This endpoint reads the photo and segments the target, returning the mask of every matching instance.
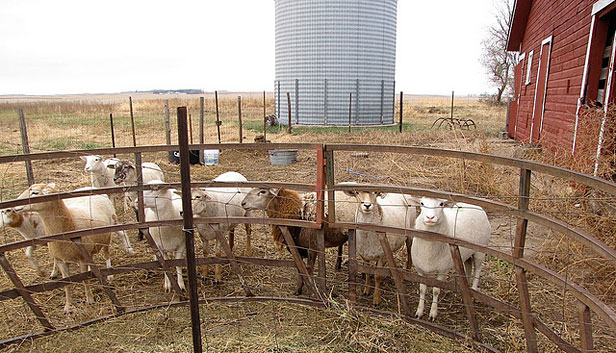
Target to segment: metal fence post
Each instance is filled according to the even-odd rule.
[[[186,107],[177,107],[178,131],[178,139],[180,154],[180,168],[182,192],[183,218],[186,247],[186,257],[189,287],[189,293],[192,331],[193,345],[193,351],[196,353],[202,353],[202,348],[199,306],[197,289],[196,266],[194,247],[194,239],[193,216],[191,201],[189,150],[186,121],[187,115]]]
[[[518,289],[522,318],[526,339],[527,351],[531,353],[538,352],[536,332],[530,302],[530,298],[528,289],[526,271],[521,267],[515,265],[515,272]],[[518,207],[519,211],[526,211],[529,207],[529,200],[531,176],[531,170],[527,169],[520,169],[520,184],[519,189],[520,197]],[[517,224],[513,251],[514,265],[515,259],[523,258],[528,223],[528,219],[519,219]],[[452,103],[453,101],[453,91],[452,93]]]

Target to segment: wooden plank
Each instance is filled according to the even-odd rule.
[[[581,352],[586,353],[594,352],[594,348],[591,317],[590,308],[584,304],[580,302],[577,306],[578,312],[578,318],[580,329]]]
[[[475,313],[475,309],[468,282],[467,275],[471,275],[465,273],[465,269],[464,264],[461,258],[459,247],[450,244],[450,252],[453,260],[456,273],[455,278],[460,293],[461,293],[466,313],[470,326],[472,336],[474,340],[481,341],[479,328]]]
[[[22,150],[24,155],[29,155],[30,151],[28,138],[25,117],[22,107],[19,110],[19,122],[22,144]],[[25,163],[28,185],[34,184],[34,177],[32,165],[31,160],[26,160]]]
[[[241,267],[237,262],[233,253],[227,241],[221,232],[216,231],[216,236],[220,246],[222,247],[230,263],[233,270],[239,278],[240,283],[244,290],[246,296],[250,297],[254,296],[246,282],[243,275]]]
[[[327,293],[326,274],[325,248],[324,236],[325,232],[324,229],[319,229],[317,232],[317,245],[318,273],[317,284],[321,293]]]
[[[401,91],[400,94],[400,101],[399,120],[399,133],[402,133],[403,123],[403,91]]]
[[[411,312],[410,307],[408,303],[408,295],[405,288],[400,271],[396,263],[394,258],[393,253],[388,242],[386,233],[382,232],[377,232],[380,242],[385,254],[386,259],[388,263],[389,269],[394,280],[397,290],[398,299],[402,306],[405,315],[410,316]]]
[[[357,304],[356,293],[357,284],[356,280],[357,274],[356,244],[356,233],[355,229],[349,229],[348,234],[348,267],[349,271],[347,283],[348,283],[348,296],[349,302],[352,306]]]
[[[54,326],[50,323],[40,308],[30,294],[25,288],[22,282],[18,276],[10,263],[6,258],[4,253],[0,253],[0,264],[11,281],[19,294],[24,300],[33,312],[38,321],[39,321],[46,331],[54,330]]]
[[[204,97],[200,97],[200,107],[199,128],[199,143],[203,144],[205,140],[204,131]],[[201,148],[199,151],[199,160],[201,164],[204,164],[204,152]]]
[[[312,293],[316,295],[320,300],[326,303],[326,300],[318,289],[314,282],[314,279],[308,272],[305,264],[298,252],[297,247],[287,227],[282,225],[280,228],[286,243],[292,256],[298,270],[303,279],[305,285],[307,285]]]
[[[125,310],[125,309],[119,302],[113,291],[107,282],[106,278],[101,273],[98,267],[94,262],[88,251],[84,247],[81,239],[74,239],[73,242],[78,248],[89,267],[91,272],[98,280],[104,293],[108,296],[112,303],[116,311],[121,312]]]
[[[144,201],[143,196],[144,198],[143,190],[137,190],[137,213],[138,217],[137,222],[145,222],[145,212]],[[143,171],[142,158],[141,153],[135,153],[135,161],[137,180],[137,186],[142,187],[143,185]],[[149,230],[146,228],[139,228],[140,235]],[[142,240],[140,236],[139,240]]]
[[[266,93],[267,92],[263,91],[263,134],[264,142],[267,142],[267,129],[266,110]]]

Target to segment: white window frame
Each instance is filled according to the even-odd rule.
[[[531,71],[533,58],[534,50],[531,50],[528,55],[528,59],[526,62],[526,66],[525,85],[529,85],[531,82]]]

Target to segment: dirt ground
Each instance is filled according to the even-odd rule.
[[[348,269],[334,270],[335,250],[327,251],[327,272],[328,294],[334,304],[325,311],[277,302],[232,304],[208,303],[200,306],[204,346],[211,352],[247,351],[252,352],[407,352],[466,352],[461,342],[447,339],[397,319],[379,317],[347,309]],[[472,194],[515,204],[519,170],[470,162],[386,153],[371,153],[366,156],[338,151],[335,156],[335,182],[352,181],[364,183],[422,187]],[[186,352],[191,348],[188,308],[166,308],[121,317],[72,332],[59,334],[7,347],[10,352],[46,351],[51,352],[88,351],[99,352]],[[421,145],[483,152],[512,157],[525,157],[525,147],[495,139],[494,133],[424,129],[435,118],[422,113],[441,103],[429,103],[415,109],[416,125],[411,125],[401,134],[379,129],[357,129],[352,132],[299,129],[293,134],[274,130],[267,134],[273,142],[298,142]],[[296,163],[286,166],[271,166],[266,151],[250,150],[226,150],[221,152],[218,166],[191,166],[192,181],[209,180],[226,171],[239,171],[249,180],[314,183],[316,172],[316,153],[300,149]],[[105,128],[82,119],[80,124],[67,123],[67,118],[53,121],[33,119],[30,126],[32,143],[40,150],[53,149],[63,137],[68,143],[67,148],[83,148],[84,134],[89,134],[96,147],[106,146],[109,140]],[[95,303],[87,306],[81,285],[72,285],[78,310],[66,317],[62,312],[64,292],[59,290],[33,295],[55,326],[67,326],[112,313],[112,305],[99,286],[95,286]],[[112,284],[120,302],[130,308],[177,301],[177,295],[163,292],[161,271],[139,271],[115,276]],[[575,315],[567,307],[572,297],[535,278],[530,278],[535,310],[544,322],[571,341],[578,342]],[[478,320],[485,342],[505,352],[525,351],[524,332],[520,322],[478,305]],[[295,281],[295,270],[287,268],[268,268],[243,264],[247,282],[255,294],[261,296],[292,297]],[[36,181],[57,183],[63,191],[90,184],[82,162],[76,157],[59,160],[34,162]],[[479,290],[515,306],[519,306],[513,265],[488,256]],[[0,340],[42,329],[28,308],[20,299],[0,301]],[[452,328],[463,335],[469,332],[461,296],[443,290],[440,297],[437,324]],[[200,280],[199,294],[200,298],[242,296],[243,291],[229,265],[224,265],[222,283],[213,284],[213,265],[208,277]],[[517,219],[503,215],[489,213],[492,230],[491,246],[506,252],[511,251]],[[22,163],[1,165],[2,200],[11,199],[26,187]],[[563,238],[536,225],[530,225],[527,256],[539,258],[549,252],[555,242],[561,242]],[[112,253],[114,266],[151,261],[153,253],[146,243],[137,241],[135,230],[128,233],[137,253],[129,257],[115,238]],[[290,259],[288,252],[277,250],[269,237],[269,227],[253,225],[253,257]],[[360,305],[395,312],[399,311],[394,281],[386,277],[383,281],[383,303],[374,307],[370,296],[358,295]],[[44,281],[30,269],[21,250],[6,254],[26,286]],[[147,114],[138,130],[139,144],[164,143],[164,134]],[[180,180],[179,167],[169,162],[165,153],[144,154],[144,161],[155,162],[163,169],[167,181],[174,182]],[[19,142],[15,124],[0,119],[0,123],[13,130],[9,136],[2,136],[4,154],[17,148]],[[599,329],[597,351],[609,351],[615,341]],[[236,127],[226,119],[222,135],[223,141],[232,142],[238,137]],[[238,226],[234,254],[242,254],[245,248],[245,229]],[[503,123],[501,110],[489,119],[476,118],[479,125],[496,126]],[[417,307],[417,283],[406,283],[411,309]],[[45,248],[35,250],[46,272],[52,271]],[[125,211],[118,201],[116,207],[122,221],[135,221],[132,212]],[[547,353],[557,349],[540,334],[540,350]],[[15,231],[3,230],[4,242],[20,240]],[[210,123],[206,131],[206,142],[212,142],[217,133]],[[13,287],[4,273],[0,278],[0,291]],[[243,133],[248,143],[261,131],[248,129]],[[406,252],[402,250],[395,255],[399,265],[406,263]],[[555,261],[554,271],[569,271],[569,266]],[[120,145],[130,145],[129,139],[120,140]],[[126,132],[126,125],[120,125],[120,132]],[[535,188],[543,188],[538,178]],[[202,243],[197,240],[197,253]],[[576,261],[567,257],[567,264]],[[205,121],[211,122],[211,113]]]

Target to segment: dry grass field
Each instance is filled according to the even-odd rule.
[[[324,310],[277,302],[228,304],[210,302],[200,306],[204,348],[212,352],[466,352],[464,345],[395,318],[381,317],[347,308],[347,268],[334,272],[334,249],[328,251],[328,284],[333,305]],[[313,127],[294,127],[292,135],[283,128],[269,127],[267,138],[273,142],[302,142],[417,145],[439,147],[554,162],[557,158],[549,151],[540,151],[496,138],[505,125],[505,107],[486,104],[471,98],[456,99],[455,117],[475,120],[477,130],[429,129],[435,119],[449,116],[450,97],[406,97],[404,101],[404,132],[399,134],[396,127],[355,128]],[[24,108],[32,152],[111,147],[109,113],[114,117],[116,146],[132,146],[128,95],[60,97],[0,97],[0,155],[21,154],[17,108]],[[519,170],[469,161],[411,156],[389,153],[371,153],[366,157],[341,152],[336,154],[335,182],[344,181],[422,187],[471,194],[516,205]],[[187,307],[170,307],[116,318],[72,332],[66,332],[8,347],[8,352],[187,352],[191,350],[190,319]],[[606,263],[578,244],[537,224],[530,224],[527,256],[584,287],[612,307],[616,306],[616,265]],[[566,181],[542,175],[533,175],[531,209],[566,221],[587,230],[616,248],[616,225],[613,217],[597,215],[583,191]],[[225,171],[236,170],[251,180],[314,183],[316,158],[314,151],[299,151],[297,163],[287,166],[270,166],[266,151],[225,151],[221,152],[218,166],[191,166],[192,180],[209,180]],[[164,144],[164,99],[170,100],[173,142],[176,142],[175,107],[186,105],[192,118],[193,141],[198,142],[199,96],[158,96],[133,94],[138,145]],[[531,275],[529,280],[533,309],[540,319],[567,340],[579,343],[575,301],[571,294]],[[118,297],[129,309],[161,303],[173,303],[178,297],[163,292],[161,272],[138,271],[116,276],[113,282]],[[33,296],[58,328],[112,313],[111,304],[100,288],[94,286],[96,303],[87,306],[81,286],[73,285],[78,311],[68,316],[62,315],[63,291],[56,290]],[[520,322],[479,306],[479,323],[485,342],[504,352],[524,352],[524,332]],[[59,160],[33,162],[36,181],[57,183],[62,191],[90,185],[82,163],[77,156]],[[247,281],[257,295],[291,297],[295,280],[295,270],[243,265]],[[517,307],[518,301],[513,265],[488,256],[480,290]],[[0,340],[42,329],[25,304],[20,299],[0,301]],[[443,290],[436,323],[469,334],[461,297]],[[241,94],[245,143],[262,133],[263,102],[261,94]],[[11,199],[27,187],[23,163],[0,164],[1,200]],[[222,142],[238,142],[237,93],[220,95]],[[223,283],[214,285],[209,277],[201,280],[199,295],[203,298],[243,295],[242,288],[228,265],[224,267]],[[511,251],[516,219],[491,213],[492,239],[490,245],[504,251]],[[269,238],[269,228],[257,225],[253,229],[254,257],[291,259],[288,253],[276,250]],[[136,232],[128,232],[138,254],[133,258],[124,253],[117,238],[112,251],[114,265],[151,261],[152,253],[145,243],[136,241]],[[43,282],[28,265],[20,250],[6,255],[27,285]],[[597,350],[606,353],[616,347],[614,336],[596,317],[593,321]],[[205,95],[205,143],[216,143],[214,96]],[[169,163],[165,153],[144,154],[144,161],[155,162],[164,170],[167,181],[179,181],[179,166]],[[385,278],[382,310],[398,311],[393,279]],[[240,226],[236,236],[236,255],[244,251],[244,228]],[[407,282],[411,308],[417,305],[417,284]],[[46,271],[52,270],[43,247],[35,251]],[[552,352],[558,349],[539,334],[541,352]],[[3,230],[3,243],[21,239],[14,231]],[[134,215],[117,204],[122,221],[134,221]],[[0,291],[13,287],[4,273],[0,277]],[[267,94],[266,114],[274,112],[272,94]],[[371,307],[371,297],[358,296],[361,305]],[[395,255],[399,264],[406,260],[404,250]]]

